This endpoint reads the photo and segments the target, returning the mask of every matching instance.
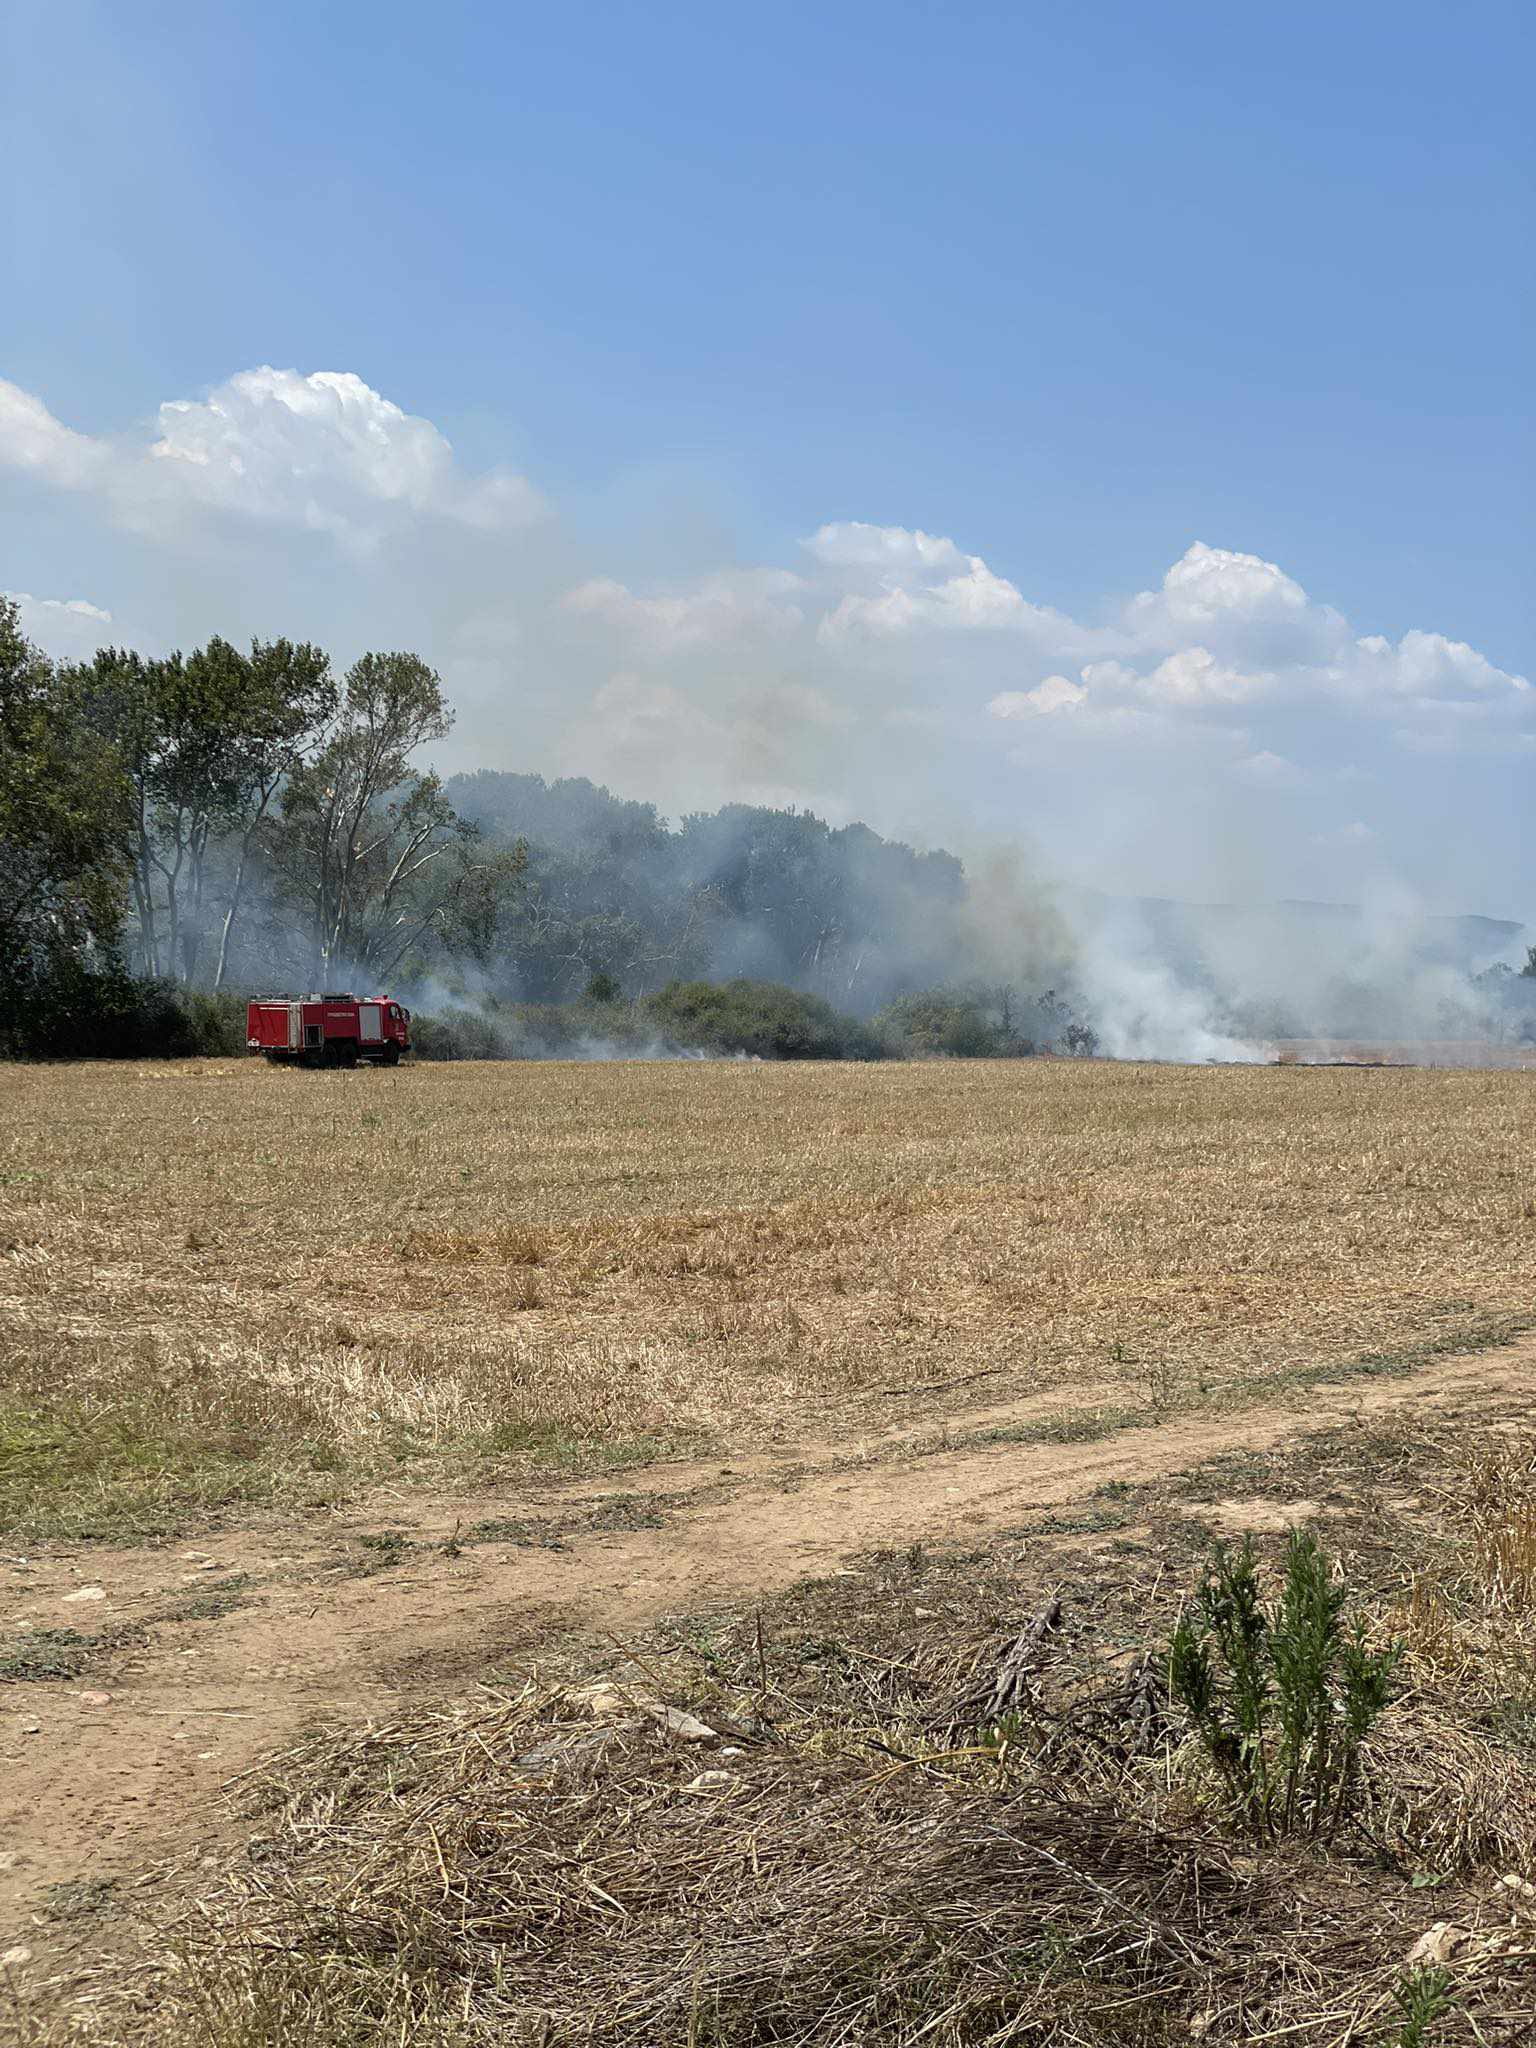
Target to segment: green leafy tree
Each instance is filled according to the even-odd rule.
[[[133,894],[139,966],[144,973],[194,982],[200,978],[213,923],[220,927],[214,986],[223,985],[231,940],[247,889],[256,837],[287,777],[294,773],[336,705],[326,655],[308,644],[254,642],[248,655],[216,636],[204,648],[152,661],[130,650],[107,648],[79,673],[78,685],[99,732],[118,750],[129,787],[133,822]]]
[[[446,735],[453,721],[438,676],[427,664],[409,653],[370,653],[362,657],[345,677],[338,712],[320,748],[291,774],[283,792],[280,823],[269,840],[290,897],[303,908],[308,966],[321,986],[339,974],[359,973],[380,982],[421,951],[487,884],[510,885],[522,867],[517,852],[482,858],[478,831],[457,816],[436,775],[412,765],[419,748]],[[472,911],[484,916],[483,900]]]
[[[253,643],[249,657],[238,657],[236,700],[240,711],[230,733],[224,824],[233,851],[213,982],[214,989],[223,988],[229,968],[231,948],[262,833],[286,784],[306,762],[336,710],[337,692],[326,653],[313,645],[282,640]]]
[[[0,860],[6,883],[0,894],[0,975],[8,989],[13,1032],[22,1033],[24,1012],[44,999],[49,986],[92,966],[110,969],[123,918],[131,816],[128,790],[115,753],[89,726],[79,696],[51,662],[22,636],[16,604],[0,597]]]
[[[91,727],[116,758],[123,779],[128,832],[130,886],[135,929],[133,959],[138,971],[149,977],[164,971],[155,819],[160,748],[160,701],[164,685],[163,666],[131,650],[110,647],[99,650],[92,662],[76,670],[70,680]]]

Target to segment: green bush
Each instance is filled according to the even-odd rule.
[[[47,964],[26,963],[8,975],[9,1001],[0,1014],[0,1056],[25,1059],[185,1057],[242,1053],[246,1045],[245,998],[226,993],[187,992],[166,982],[133,977],[112,961],[92,963],[68,954]]]
[[[838,1012],[820,998],[781,985],[741,978],[722,984],[675,981],[641,1003],[640,1010],[656,1034],[682,1048],[752,1055],[766,1059],[876,1059],[886,1056],[889,1049],[873,1027]]]
[[[431,1014],[413,1013],[410,1028],[412,1047],[419,1058],[430,1060],[483,1060],[516,1056],[508,1041],[507,1031],[497,1014],[451,1005]]]
[[[247,1049],[247,998],[230,992],[180,991],[176,999],[186,1021],[189,1054],[212,1056],[243,1055]]]
[[[1070,1000],[1051,989],[1030,994],[1006,984],[940,987],[896,997],[875,1019],[875,1027],[896,1050],[917,1057],[1016,1058],[1049,1051],[1087,1057],[1098,1050],[1098,1035],[1075,1012]]]
[[[598,976],[579,1001],[567,1004],[508,1004],[491,1001],[477,1009],[453,1005],[413,1017],[412,1036],[417,1055],[425,1059],[468,1059],[647,1055],[662,1051],[752,1055],[766,1059],[872,1059],[884,1056],[888,1048],[869,1026],[839,1013],[821,999],[775,984],[738,980],[722,985],[678,982],[632,1004],[612,995],[609,978]]]
[[[1360,1744],[1391,1698],[1391,1678],[1402,1647],[1374,1654],[1366,1648],[1363,1619],[1344,1625],[1345,1588],[1334,1579],[1329,1562],[1312,1534],[1293,1531],[1288,1543],[1284,1584],[1278,1601],[1267,1610],[1261,1599],[1251,1538],[1236,1553],[1219,1545],[1191,1610],[1181,1615],[1168,1653],[1170,1692],[1186,1709],[1239,1817],[1261,1841],[1296,1830],[1327,1838],[1335,1832],[1354,1798]]]
[[[890,1003],[876,1019],[877,1028],[914,1055],[978,1058],[999,1056],[1010,1050],[1033,1051],[1033,1045],[1009,1046],[999,1021],[989,1015],[983,997],[952,990],[936,989],[903,996]]]

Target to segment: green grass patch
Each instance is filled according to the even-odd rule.
[[[269,1501],[294,1485],[296,1454],[285,1469],[268,1446],[225,1433],[176,1428],[159,1417],[139,1416],[132,1407],[110,1411],[62,1401],[55,1405],[0,1405],[0,1530],[36,1538],[131,1541],[166,1535],[229,1506]],[[300,1470],[312,1495],[314,1475]]]
[[[246,1592],[253,1582],[250,1574],[237,1573],[221,1579],[211,1580],[198,1589],[170,1602],[152,1617],[156,1622],[179,1623],[218,1619],[251,1604]]]
[[[353,1576],[366,1576],[398,1566],[421,1546],[394,1531],[364,1534],[356,1539],[362,1555],[348,1560],[348,1566]]]
[[[107,1878],[86,1878],[51,1884],[44,1888],[42,1908],[44,1919],[53,1924],[76,1924],[98,1919],[117,1904],[120,1887],[116,1880]]]
[[[608,1472],[642,1466],[687,1452],[698,1453],[705,1447],[702,1437],[683,1438],[651,1433],[599,1439],[567,1423],[508,1419],[480,1435],[469,1447],[469,1455],[492,1459],[525,1458],[543,1470],[565,1473]]]
[[[506,1542],[521,1547],[537,1547],[559,1550],[568,1549],[567,1537],[599,1533],[625,1533],[664,1527],[673,1501],[667,1497],[617,1493],[586,1508],[558,1517],[484,1519],[472,1525],[460,1538],[461,1543]]]
[[[0,1653],[0,1682],[68,1680],[79,1676],[94,1659],[125,1641],[125,1635],[92,1635],[64,1627],[28,1631]]]

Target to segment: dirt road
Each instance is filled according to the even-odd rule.
[[[1439,1360],[1405,1376],[1316,1385],[1291,1398],[1127,1428],[1088,1442],[1001,1442],[916,1456],[900,1444],[813,1447],[797,1465],[765,1460],[728,1469],[657,1467],[624,1496],[586,1484],[542,1491],[533,1514],[526,1501],[378,1497],[342,1520],[230,1530],[196,1548],[51,1550],[0,1564],[6,1643],[66,1628],[118,1642],[77,1677],[0,1687],[0,1933],[36,1942],[33,1916],[49,1885],[120,1878],[161,1856],[191,1854],[226,1828],[218,1787],[314,1725],[387,1714],[415,1697],[450,1693],[495,1669],[528,1669],[558,1644],[635,1629],[661,1615],[766,1594],[878,1546],[972,1538],[1088,1495],[1107,1481],[1164,1478],[1228,1448],[1262,1450],[1350,1419],[1410,1406],[1441,1418],[1522,1410],[1536,1390],[1536,1340],[1499,1351]],[[988,1411],[993,1428],[1048,1421],[1051,1403],[1035,1399]],[[455,1555],[454,1530],[474,1534]]]

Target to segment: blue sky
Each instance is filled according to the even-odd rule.
[[[463,705],[462,758],[593,772],[669,803],[755,793],[928,833],[1033,831],[1090,879],[1216,894],[1228,874],[1261,893],[1404,888],[1518,914],[1536,895],[1529,803],[1533,719],[1512,679],[1536,672],[1532,585],[1530,9],[1511,6],[1003,7],[100,7],[12,0],[1,35],[8,304],[0,317],[0,374],[21,397],[0,413],[0,587],[30,594],[33,630],[71,652],[97,609],[146,645],[228,632],[313,630],[343,652],[404,635],[438,662]],[[356,379],[342,427],[317,416],[306,384],[230,390],[259,367]],[[1212,551],[1199,596],[1127,617],[1197,542]],[[367,408],[374,397],[453,445],[447,454]],[[494,518],[442,464],[459,480],[503,478]],[[417,484],[362,459],[383,440]],[[1423,845],[1426,814],[1446,821],[1444,859]],[[896,534],[953,542],[955,559],[913,549]],[[974,559],[1025,611],[960,568]],[[172,505],[166,474],[198,481]]]

